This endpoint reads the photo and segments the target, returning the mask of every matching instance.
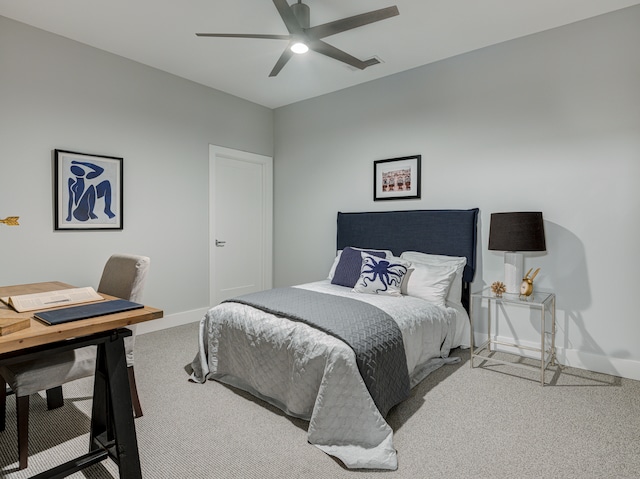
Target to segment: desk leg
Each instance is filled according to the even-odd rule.
[[[138,450],[127,371],[123,338],[118,334],[112,340],[98,345],[90,441],[90,452],[94,451],[102,447],[106,447],[110,455],[119,466],[120,479],[142,479]]]
[[[91,425],[89,451],[92,452],[102,449],[101,445],[93,439],[103,436],[105,442],[113,440],[113,433],[112,426],[109,422],[109,416],[110,406],[107,372],[107,367],[105,363],[105,352],[103,346],[97,346],[96,368],[94,380],[94,388],[91,421]]]

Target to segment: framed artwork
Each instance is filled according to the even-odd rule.
[[[421,196],[421,154],[412,156],[374,161],[374,201],[385,200],[408,199],[419,199]]]
[[[54,180],[55,195],[55,230],[99,230],[108,229],[123,230],[123,158],[88,154],[55,149]]]

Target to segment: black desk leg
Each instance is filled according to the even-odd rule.
[[[120,334],[114,334],[111,340],[98,344],[90,440],[90,452],[95,452],[100,449],[107,448],[110,457],[119,465],[120,479],[142,479],[129,384],[123,338]]]

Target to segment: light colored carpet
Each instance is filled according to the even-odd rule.
[[[194,358],[197,347],[197,323],[139,336],[136,343],[136,371],[144,415],[136,421],[143,476],[150,479],[245,478],[467,478],[635,478],[640,477],[640,382],[568,368],[556,368],[546,373],[550,386],[540,387],[536,374],[502,365],[470,369],[467,351],[455,351],[464,361],[439,369],[414,389],[410,398],[392,410],[387,418],[395,433],[394,439],[399,461],[398,471],[351,471],[306,442],[306,422],[288,417],[275,408],[241,392],[211,381],[203,385],[189,383],[183,367]],[[65,385],[65,407],[47,412],[45,397],[36,396],[31,399],[29,469],[17,471],[15,400],[8,397],[7,429],[0,434],[0,474],[11,479],[23,479],[87,451],[92,379]],[[118,476],[113,462],[107,461],[69,477],[104,479]]]

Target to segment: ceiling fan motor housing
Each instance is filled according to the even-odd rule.
[[[294,14],[300,25],[304,29],[308,29],[310,26],[310,9],[308,5],[298,2],[290,6]]]

